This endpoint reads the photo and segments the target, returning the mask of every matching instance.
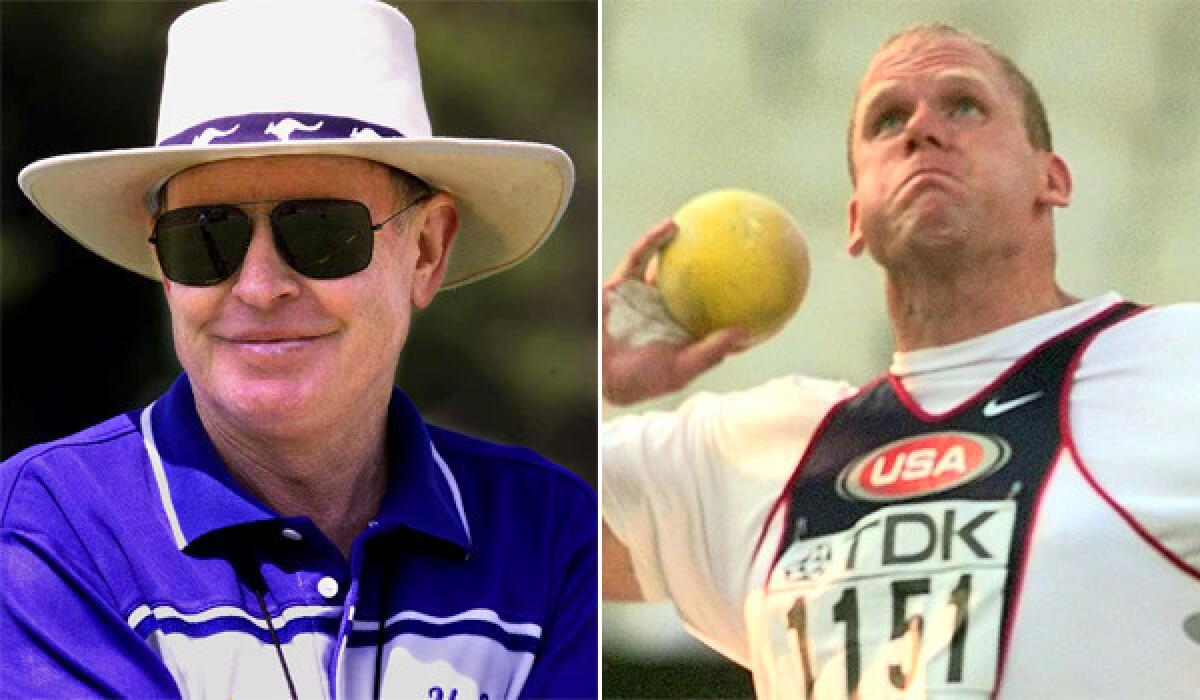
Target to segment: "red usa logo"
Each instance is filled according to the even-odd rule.
[[[841,497],[869,501],[899,501],[945,491],[987,476],[1005,464],[1011,455],[1011,448],[1001,437],[956,431],[946,431],[901,439],[880,447],[842,470],[836,486]]]

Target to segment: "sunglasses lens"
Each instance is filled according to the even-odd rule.
[[[326,279],[345,277],[365,269],[371,261],[374,235],[368,208],[361,203],[341,200],[300,200],[281,203],[270,215],[277,247],[281,255],[295,270],[311,278]]]
[[[213,286],[229,278],[238,268],[244,259],[251,237],[251,225],[246,215],[235,207],[223,205],[188,207],[169,211],[160,216],[155,223],[156,253],[165,276],[178,283],[190,286]]]

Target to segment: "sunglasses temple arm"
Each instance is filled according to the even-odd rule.
[[[426,189],[426,191],[405,206],[382,221],[376,224],[372,224],[371,231],[379,231],[391,221],[413,207],[433,197],[435,193],[432,189]]]

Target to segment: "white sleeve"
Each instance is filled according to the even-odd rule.
[[[1150,309],[1099,334],[1082,356],[1070,402],[1071,429],[1081,460],[1103,490],[1153,539],[1195,572],[1200,571],[1200,303]]]
[[[770,509],[794,469],[820,419],[836,401],[852,393],[854,387],[844,383],[788,376],[742,392],[724,395],[699,394],[673,412],[623,417],[604,424],[602,435],[604,519],[614,534],[629,550],[635,574],[647,600],[671,599],[689,631],[717,650],[744,665],[748,657],[741,606],[753,549]]]

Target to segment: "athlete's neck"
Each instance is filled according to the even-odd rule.
[[[998,282],[993,275],[954,275],[942,277],[922,276],[918,278],[902,274],[889,273],[886,283],[886,300],[895,335],[896,350],[906,352],[952,344],[983,335],[1019,322],[1069,305],[1078,300],[1059,289],[1052,279],[1028,280],[1010,277]]]

